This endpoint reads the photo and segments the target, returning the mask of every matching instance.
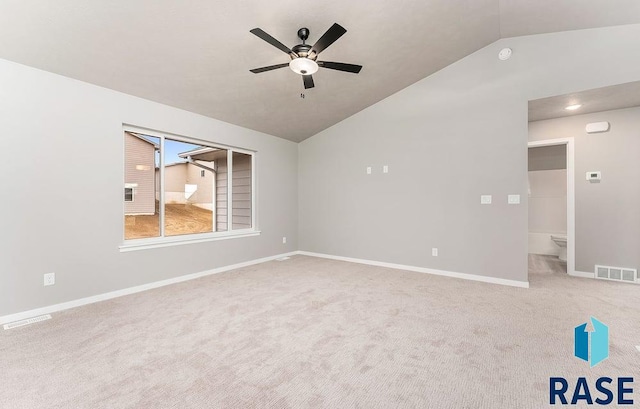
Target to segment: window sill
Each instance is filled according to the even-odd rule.
[[[244,230],[227,233],[220,233],[202,234],[182,236],[144,239],[130,240],[119,246],[120,252],[125,252],[165,247],[214,241],[232,239],[237,238],[259,236],[262,231],[254,230]]]

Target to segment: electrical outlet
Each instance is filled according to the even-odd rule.
[[[55,284],[55,273],[48,273],[44,274],[44,286],[50,286]]]
[[[368,174],[372,174],[372,168],[370,167],[366,167],[366,173]]]
[[[432,255],[433,257],[437,257],[438,255],[438,248],[432,248]]]
[[[481,195],[481,204],[491,204],[492,202],[492,196],[490,195]]]
[[[282,243],[285,244],[287,243],[287,238],[285,237],[282,238]]]
[[[520,204],[520,195],[508,195],[508,204]]]

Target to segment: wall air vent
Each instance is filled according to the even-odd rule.
[[[595,267],[595,277],[598,279],[602,279],[616,281],[635,283],[640,283],[640,278],[637,269],[597,265]]]
[[[5,330],[7,330],[36,323],[39,322],[47,320],[52,318],[51,315],[47,314],[31,318],[18,321],[6,324],[3,326]]]

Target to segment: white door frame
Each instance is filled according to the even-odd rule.
[[[559,138],[557,139],[534,141],[528,142],[528,148],[548,146],[566,145],[567,186],[567,274],[574,276],[583,276],[580,274],[576,274],[575,263],[575,163],[574,138]]]

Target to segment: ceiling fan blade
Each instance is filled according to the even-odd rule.
[[[297,54],[295,53],[289,48],[261,29],[259,28],[255,28],[250,31],[251,33],[262,39],[275,47],[288,54],[297,57]]]
[[[317,55],[332,44],[343,35],[348,31],[338,24],[334,23],[320,38],[313,46],[310,52],[312,52]]]
[[[304,87],[305,89],[314,88],[314,82],[312,76],[313,75],[302,75],[303,79]]]
[[[289,66],[289,63],[282,63],[284,64],[280,64],[252,69],[250,71],[255,74],[264,72],[277,69],[282,68]]]
[[[359,73],[363,66],[359,65],[351,64],[336,62],[322,61],[318,61],[318,66],[321,67],[336,70],[353,73]]]

